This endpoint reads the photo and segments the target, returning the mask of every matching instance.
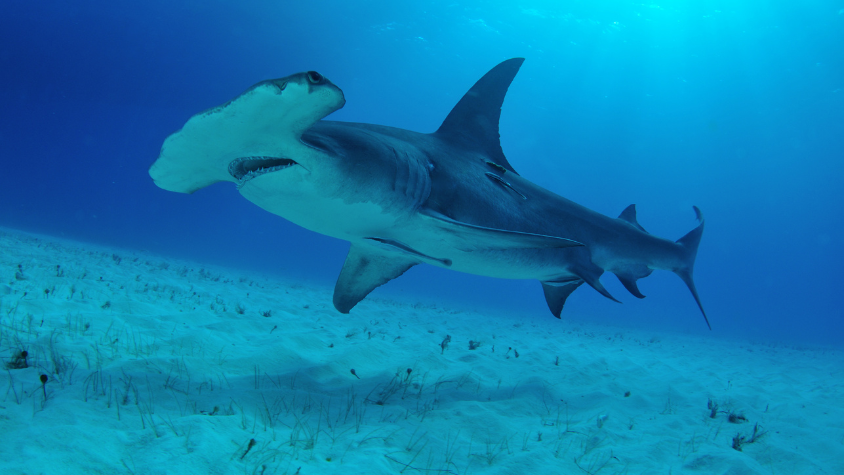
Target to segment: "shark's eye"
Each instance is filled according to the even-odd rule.
[[[308,71],[307,73],[307,77],[310,83],[317,84],[321,83],[324,79],[322,75],[317,72],[313,71]]]

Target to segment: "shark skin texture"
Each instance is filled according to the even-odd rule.
[[[221,181],[233,182],[245,198],[266,210],[314,232],[349,241],[351,246],[335,287],[333,302],[336,309],[345,314],[375,289],[421,263],[489,277],[540,280],[550,312],[559,319],[567,297],[584,283],[616,302],[600,281],[601,274],[611,271],[634,297],[644,298],[636,283],[656,269],[672,271],[685,282],[710,326],[691,276],[704,224],[700,209],[694,208],[699,225],[676,242],[651,235],[637,222],[635,205],[630,205],[616,219],[600,214],[534,184],[519,175],[505,157],[499,142],[499,120],[504,97],[524,58],[512,58],[494,67],[465,94],[435,133],[421,133],[386,126],[322,120],[346,104],[342,91],[318,72],[311,71],[260,82],[227,103],[194,116],[164,141],[159,157],[148,170],[157,187],[187,194]]]

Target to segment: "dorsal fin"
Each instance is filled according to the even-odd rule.
[[[436,134],[446,140],[470,150],[480,151],[486,154],[488,159],[502,166],[511,172],[516,173],[505,157],[500,145],[499,134],[499,123],[501,107],[508,88],[523,62],[525,58],[513,58],[500,63],[483,76],[462,98],[445,119]]]
[[[619,216],[618,219],[624,220],[643,232],[647,233],[647,231],[637,222],[636,204],[632,204],[625,208]]]

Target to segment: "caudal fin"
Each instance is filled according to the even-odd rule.
[[[693,280],[693,272],[694,264],[698,248],[704,228],[704,220],[700,209],[695,206],[693,206],[697,218],[700,223],[697,227],[675,242],[684,249],[685,253],[683,267],[673,270],[683,281],[687,285],[702,313],[709,329],[712,329],[702,305]]]

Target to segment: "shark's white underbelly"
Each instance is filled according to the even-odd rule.
[[[497,278],[546,280],[556,278],[566,273],[563,250],[559,249],[544,250],[526,249],[495,249],[475,248],[468,238],[430,226],[430,222],[406,213],[395,214],[386,212],[379,206],[370,202],[348,203],[339,199],[322,197],[314,195],[265,200],[262,194],[245,192],[244,196],[257,205],[302,227],[321,234],[386,251],[400,259],[412,258],[425,263],[461,272]],[[373,241],[374,238],[398,244],[393,246]]]

